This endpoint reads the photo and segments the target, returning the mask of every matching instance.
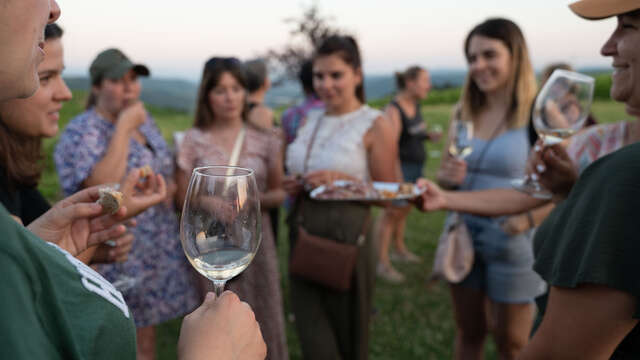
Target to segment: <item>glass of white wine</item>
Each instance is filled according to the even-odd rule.
[[[452,131],[450,129],[450,138],[448,151],[450,155],[458,159],[463,159],[467,156],[472,153],[473,123],[470,121],[464,121],[458,118],[457,118],[451,122]]]
[[[184,252],[189,261],[198,272],[212,281],[217,295],[220,296],[227,281],[239,274],[249,266],[259,247],[261,240],[261,217],[259,195],[253,170],[239,167],[221,166],[209,166],[193,169],[183,208],[180,224],[180,236]]]
[[[594,79],[589,76],[575,72],[559,69],[554,71],[541,90],[536,99],[533,111],[533,120],[534,128],[543,142],[543,146],[550,146],[561,142],[571,136],[582,128],[589,113],[594,91]],[[542,186],[537,180],[537,174],[529,174],[523,179],[517,179],[512,182],[514,188],[541,199],[550,199],[553,194]]]

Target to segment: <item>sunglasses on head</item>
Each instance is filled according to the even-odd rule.
[[[205,64],[205,68],[210,68],[218,65],[221,64],[225,66],[234,65],[240,65],[241,63],[239,59],[234,57],[212,57],[212,58],[208,60]]]

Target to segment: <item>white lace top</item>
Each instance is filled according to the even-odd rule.
[[[324,170],[338,171],[365,181],[370,180],[367,155],[363,140],[364,136],[377,118],[383,114],[379,111],[364,105],[357,110],[338,116],[326,115],[322,109],[309,112],[304,126],[299,129],[295,140],[288,146],[286,156],[286,166],[290,174],[303,174],[306,155],[309,143],[317,123],[321,120],[309,159],[307,171]]]

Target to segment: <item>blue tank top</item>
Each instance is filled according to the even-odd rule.
[[[511,180],[523,177],[530,148],[529,136],[527,127],[524,126],[519,128],[507,130],[495,138],[493,141],[476,138],[474,137],[471,142],[473,151],[466,159],[467,165],[467,175],[461,187],[461,190],[480,190],[500,188],[511,188]],[[482,159],[479,158],[483,152]],[[490,146],[485,150],[486,146]]]

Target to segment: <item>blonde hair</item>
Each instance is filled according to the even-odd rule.
[[[468,35],[465,42],[465,54],[468,59],[468,53],[470,42],[473,36],[478,35],[502,41],[509,50],[511,55],[511,67],[509,79],[507,85],[507,93],[511,94],[506,115],[508,128],[518,128],[525,125],[529,120],[530,109],[535,98],[537,89],[536,81],[525,39],[519,27],[511,20],[497,18],[489,19],[475,27]],[[487,104],[486,96],[477,86],[468,74],[462,92],[460,114],[462,120],[472,121]]]

